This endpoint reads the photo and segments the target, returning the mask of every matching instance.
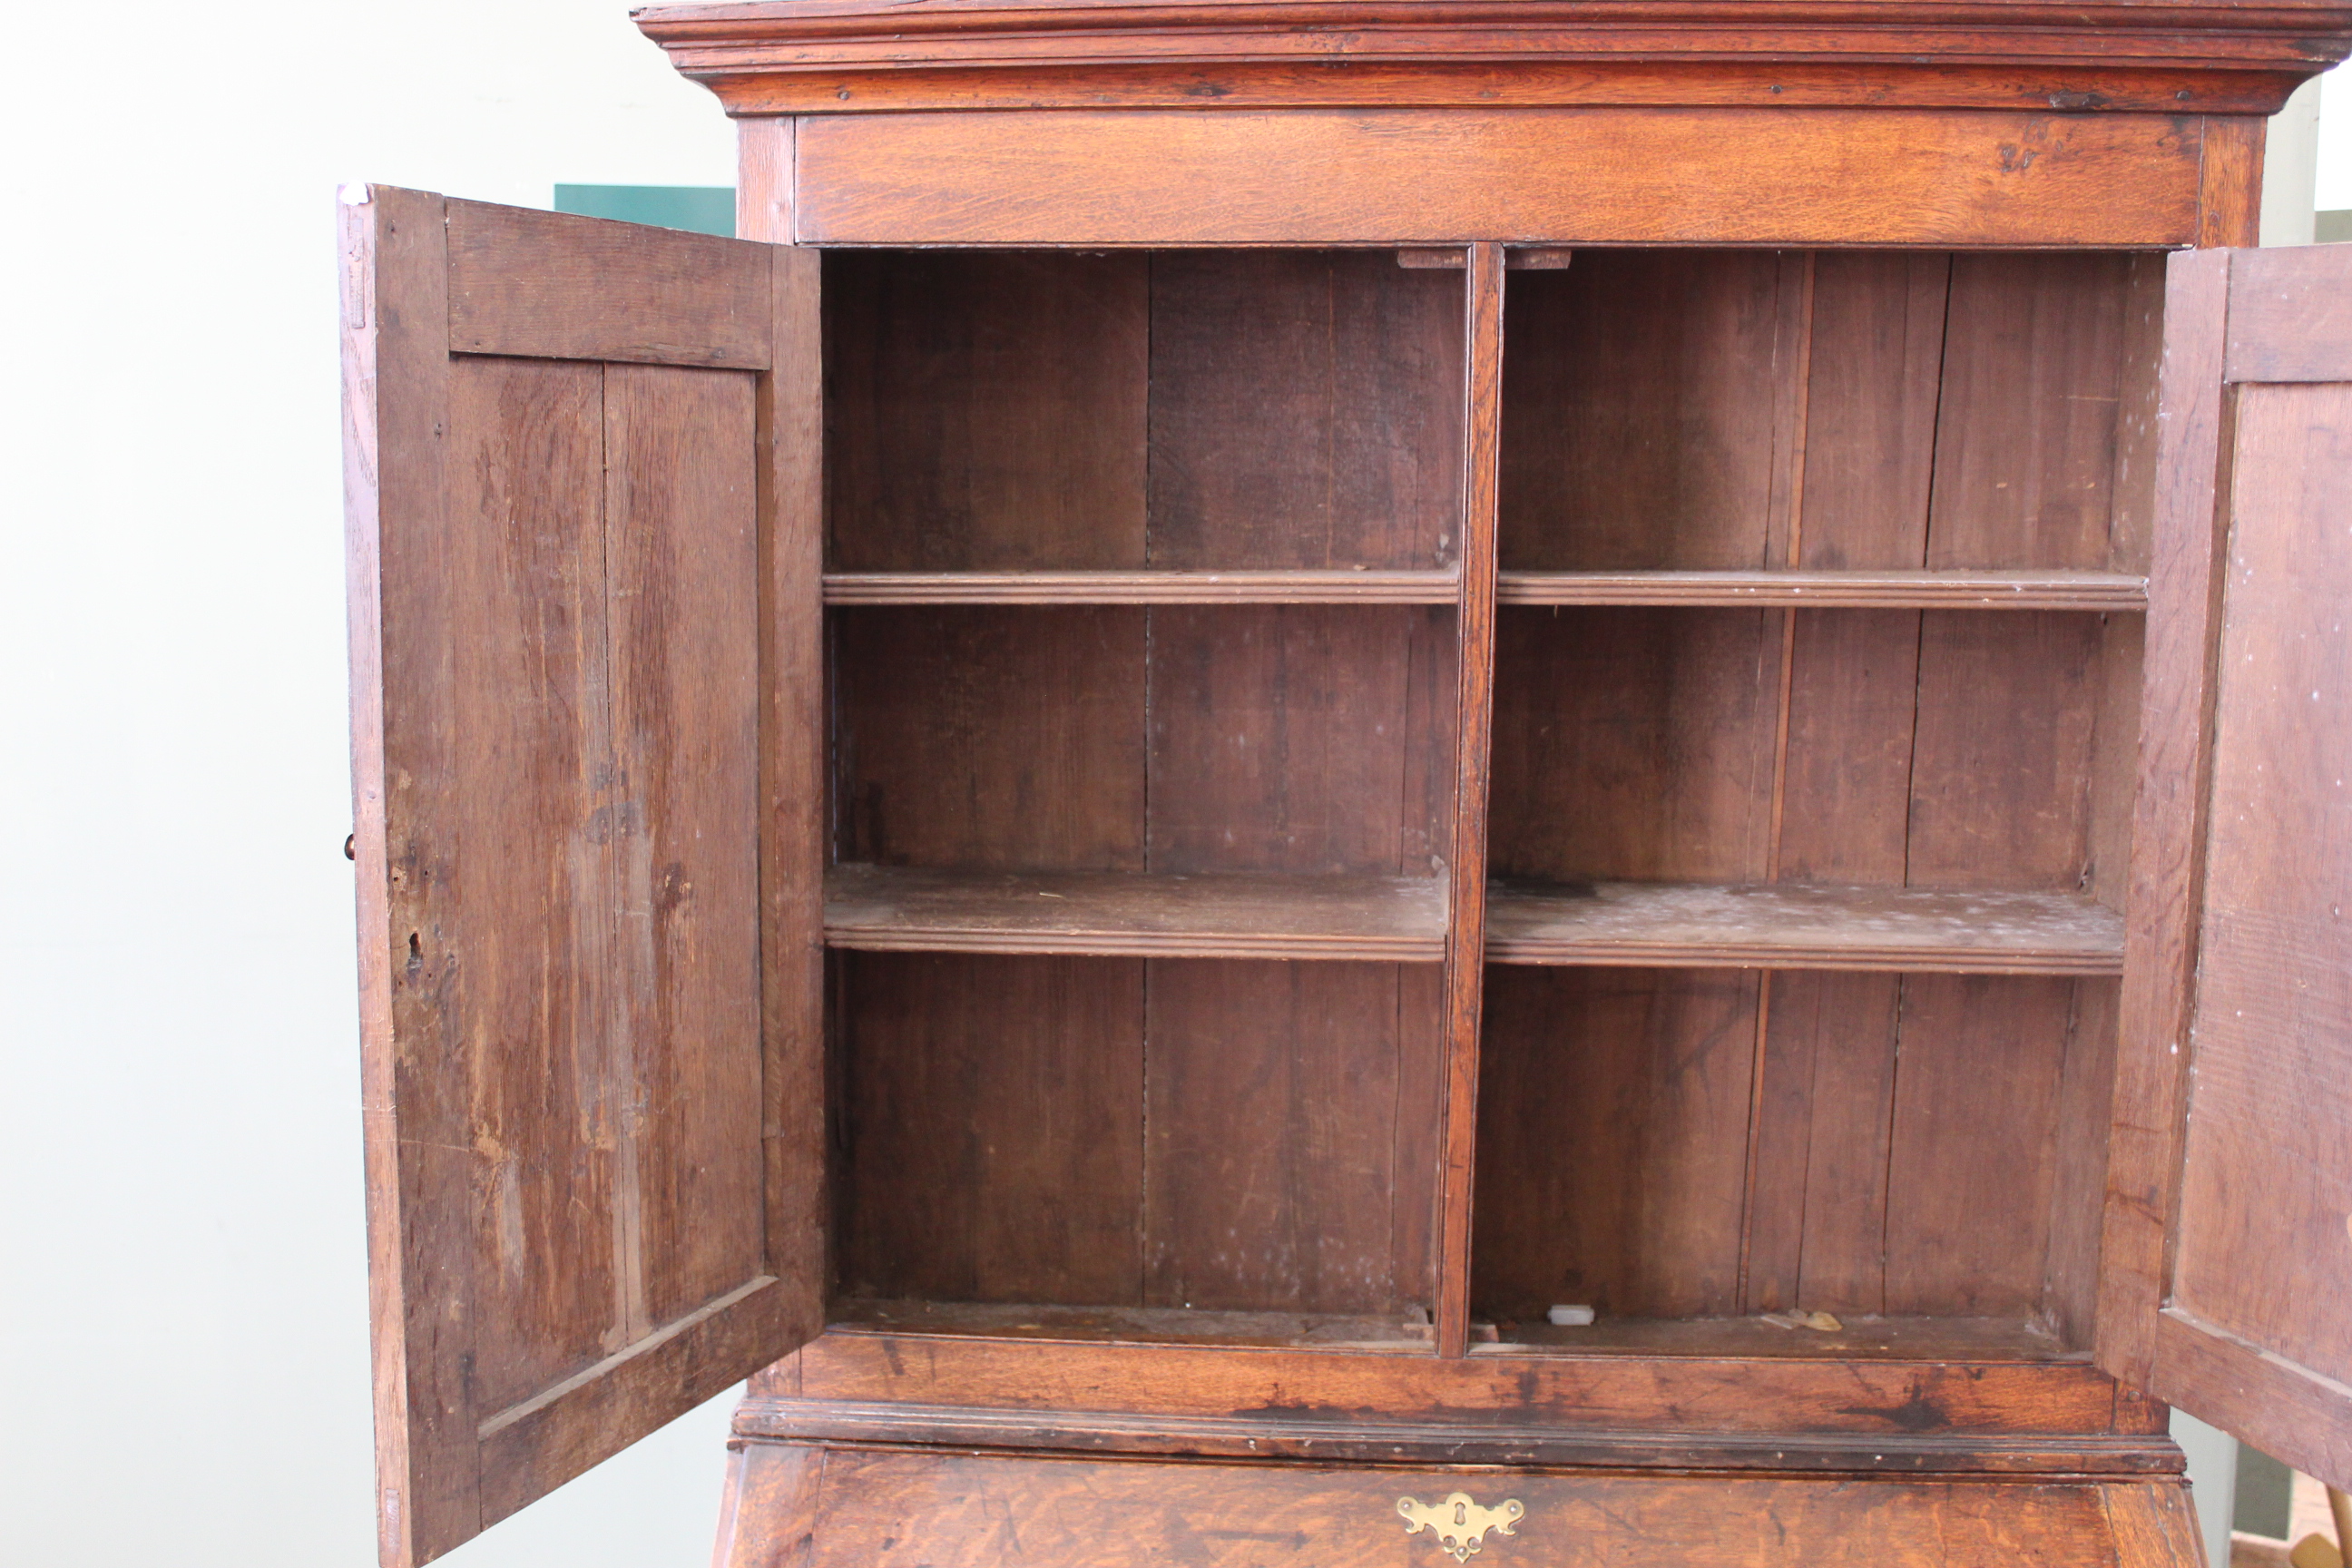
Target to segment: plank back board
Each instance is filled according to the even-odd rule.
[[[807,447],[814,258],[772,258],[769,247],[373,188],[346,196],[346,390],[366,1114],[383,1561],[399,1566],[430,1560],[809,1337],[818,1323],[816,990],[762,944],[816,902],[814,758],[778,738],[810,734],[817,540],[803,485],[776,456]],[[810,606],[804,637],[772,603],[781,582]]]

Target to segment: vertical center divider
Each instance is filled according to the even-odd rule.
[[[1467,1354],[1470,1322],[1472,1206],[1474,1186],[1486,895],[1486,837],[1496,647],[1496,538],[1505,255],[1500,244],[1482,243],[1468,247],[1465,291],[1465,482],[1457,631],[1457,704],[1445,981],[1446,1030],[1445,1099],[1435,1335],[1439,1355],[1454,1359]]]

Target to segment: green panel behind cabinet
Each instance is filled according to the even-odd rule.
[[[553,211],[730,237],[734,234],[734,189],[728,187],[576,184],[554,184]]]

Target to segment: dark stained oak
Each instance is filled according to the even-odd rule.
[[[1250,873],[961,872],[848,864],[835,867],[827,878],[825,940],[834,948],[876,951],[1437,961],[1443,955],[1446,925],[1444,884],[1432,879]]]
[[[785,542],[792,453],[806,449],[809,384],[790,377],[808,338],[762,247],[369,187],[345,211],[353,657],[363,974],[383,1562],[426,1562],[694,1405],[819,1327],[822,1172],[809,1156],[821,1062],[770,1031],[792,1007],[814,1007],[814,973],[781,971],[762,1001],[762,937],[771,921],[815,912],[791,872],[820,850],[808,816],[767,816],[779,752],[761,747],[763,695],[772,679],[803,746],[813,729],[761,632],[762,563],[783,572],[796,598],[814,593],[814,562]]]
[[[717,1564],[1613,1563],[2165,1565],[2198,1561],[2166,1397],[2334,1479],[2352,1479],[2344,1083],[2352,1077],[2342,757],[2352,257],[2162,251],[2252,241],[2267,113],[2352,45],[2341,0],[741,0],[649,9],[638,24],[739,120],[738,240],[361,190],[343,205],[356,830],[383,1560],[422,1563],[756,1367],[732,1443]],[[1456,1491],[1516,1504],[1512,1533],[1448,1542],[1398,1512]]]
[[[1454,245],[1486,236],[1548,245],[1874,245],[2161,247],[2198,237],[2200,122],[2155,115],[1946,114],[1909,110],[1817,109],[1797,116],[1769,109],[1479,109],[1356,108],[1305,110],[1094,110],[822,116],[803,120],[796,146],[795,239],[825,246]],[[1738,178],[1718,178],[1727,148],[1747,158]],[[1403,185],[1415,198],[1401,206],[1390,194]],[[1291,177],[1302,166],[1321,171],[1314,182]]]
[[[1489,961],[1497,963],[1702,965],[2027,974],[2114,974],[2123,963],[2121,916],[2088,900],[2070,896],[1860,888],[1806,883],[1729,884],[1599,882],[1571,885],[1501,884],[1490,897]]]
[[[1939,608],[1959,607],[2131,612],[2146,608],[2146,578],[2125,574],[2082,571],[1882,571],[1793,569],[1781,571],[1504,572],[1499,579],[1498,598],[1506,605],[1677,605],[1708,607],[1766,605],[1814,607]]]
[[[1460,591],[1454,574],[1441,571],[1301,570],[1208,571],[1157,570],[1134,572],[835,573],[824,576],[824,598],[829,605],[880,605],[1334,604],[1454,604]]]

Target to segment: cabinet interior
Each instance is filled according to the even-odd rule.
[[[1499,409],[1499,601],[1491,644],[1457,612],[1465,474],[1465,271],[1402,264],[1394,251],[833,252],[824,280],[836,1317],[954,1331],[1426,1347],[1436,1300],[1445,1128],[1447,867],[1483,853],[1490,884],[1467,1291],[1484,1353],[1589,1350],[2060,1356],[2089,1344],[2147,561],[2161,258],[2124,254],[1597,250],[1507,277]],[[1465,760],[1456,690],[1464,659],[1492,660],[1491,752]],[[1454,842],[1465,761],[1491,764],[1484,845]],[[1760,1313],[1834,1312],[1841,1332],[1780,1329]],[[1591,1327],[1552,1327],[1549,1307],[1591,1306]]]

